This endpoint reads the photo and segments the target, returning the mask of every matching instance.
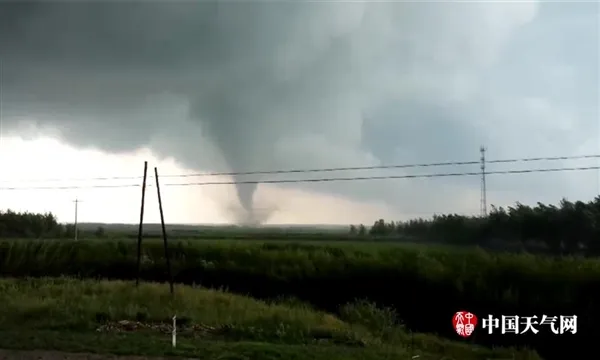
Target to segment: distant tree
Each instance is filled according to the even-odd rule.
[[[95,236],[99,238],[105,237],[104,236],[105,234],[105,230],[102,226],[98,226],[94,233]]]
[[[354,235],[357,234],[358,231],[356,226],[354,225],[350,225],[350,234]]]
[[[74,224],[66,224],[64,228],[64,237],[69,238],[74,238],[75,232],[75,228]]]
[[[360,224],[358,229],[358,233],[361,237],[362,236],[366,235],[367,231],[365,226],[362,224]]]
[[[370,234],[379,236],[385,234],[387,230],[386,222],[382,219],[380,219],[374,223],[370,230]]]
[[[393,221],[389,222],[391,223],[386,224],[385,234],[388,235],[393,234],[395,231],[396,227],[396,223]]]
[[[34,238],[51,237],[60,232],[61,226],[57,221],[55,216],[50,213],[40,214],[25,212],[16,212],[9,210],[5,211],[0,211],[0,237],[11,238]]]

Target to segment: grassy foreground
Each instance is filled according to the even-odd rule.
[[[596,349],[595,339],[600,338],[600,309],[597,305],[600,301],[600,260],[571,257],[554,258],[534,255],[492,253],[477,249],[460,249],[447,247],[403,246],[396,244],[365,244],[347,243],[331,244],[243,241],[172,241],[170,247],[175,282],[214,288],[225,288],[234,293],[247,294],[255,298],[271,299],[283,296],[298,298],[324,311],[339,313],[339,307],[356,299],[365,299],[394,309],[407,327],[415,332],[435,333],[450,339],[457,339],[448,321],[456,310],[466,309],[477,314],[538,315],[577,315],[579,332],[573,336],[555,336],[551,334],[508,336],[499,335],[477,336],[472,340],[480,345],[508,347],[512,346],[533,348],[543,357],[549,359],[563,359],[567,350],[588,353]],[[0,276],[13,277],[67,276],[81,278],[134,280],[136,275],[136,246],[134,241],[106,241],[17,240],[0,242]],[[167,280],[162,241],[147,240],[143,244],[142,280],[159,282]],[[443,299],[432,304],[432,299]]]
[[[314,310],[298,302],[284,301],[277,303],[269,303],[220,291],[178,286],[173,297],[169,294],[168,286],[157,284],[141,284],[138,289],[132,282],[80,280],[64,278],[40,278],[36,279],[0,279],[0,348],[21,349],[37,349],[156,356],[174,355],[211,359],[276,359],[319,360],[374,359],[409,359],[418,355],[420,359],[454,359],[458,360],[481,359],[540,359],[534,352],[506,349],[487,349],[460,342],[454,342],[423,334],[410,335],[400,326],[393,325],[393,313],[388,309],[379,309],[366,302],[357,302],[341,307],[342,318]],[[178,345],[174,350],[170,344],[170,319],[175,313],[178,318]]]

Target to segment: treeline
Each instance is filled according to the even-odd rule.
[[[5,211],[0,211],[0,238],[33,238],[37,239],[46,238],[74,238],[75,232],[75,226],[72,224],[60,224],[57,220],[56,216],[51,213],[42,214],[25,212],[17,212],[9,210]],[[102,236],[104,233],[103,229],[99,228],[93,234]],[[83,234],[79,230],[78,235]]]
[[[217,239],[301,240],[330,241],[369,240],[430,242],[457,245],[476,245],[490,250],[523,251],[568,255],[577,254],[600,255],[600,196],[586,203],[581,201],[573,202],[563,199],[558,206],[539,203],[533,207],[518,203],[514,206],[505,208],[492,206],[488,216],[466,216],[454,214],[436,215],[431,219],[417,219],[406,221],[390,222],[380,219],[369,227],[362,225],[350,226],[350,233],[322,232],[309,233],[307,232],[259,230],[255,233],[239,233],[226,230],[217,230],[180,233],[168,230],[170,239],[180,238]],[[52,213],[40,214],[10,211],[0,211],[0,238],[74,238],[75,230],[73,224],[60,224]],[[78,238],[137,237],[136,233],[129,234],[113,232],[107,234],[100,225],[97,229],[79,230]],[[145,237],[159,237],[160,233],[151,234],[144,228]]]
[[[186,230],[174,229],[167,225],[167,232],[170,240],[178,239],[245,240],[273,240],[304,241],[350,241],[354,237],[343,231],[323,231],[315,230],[311,232],[304,229],[283,228],[245,229],[241,230],[236,227],[209,227],[199,230]],[[75,224],[60,224],[52,213],[41,214],[8,210],[9,211],[0,211],[0,238],[9,239],[73,239],[75,234]],[[91,227],[83,225],[78,228],[78,239],[137,239],[137,225],[134,231],[119,228],[115,230],[101,226]],[[155,224],[145,224],[143,231],[143,237],[147,239],[154,238],[162,238],[162,230]]]
[[[533,207],[518,203],[514,206],[506,208],[493,206],[487,216],[466,216],[454,214],[444,215],[436,215],[431,219],[419,219],[407,221],[387,222],[382,219],[378,220],[368,230],[364,225],[350,226],[350,232],[358,237],[363,236],[391,237],[463,245],[478,245],[489,248],[516,248],[543,251],[560,254],[600,254],[600,196],[586,203],[581,201],[573,202],[563,199],[558,206],[539,203]]]

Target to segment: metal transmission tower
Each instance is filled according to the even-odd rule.
[[[486,148],[483,146],[480,147],[481,159],[480,157],[481,163],[481,199],[480,206],[481,216],[483,217],[487,216],[487,195],[486,184],[485,161],[485,154]]]

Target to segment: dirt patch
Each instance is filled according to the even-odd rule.
[[[172,333],[173,328],[170,324],[162,323],[147,323],[139,321],[122,320],[117,322],[107,322],[96,329],[97,332],[130,332],[146,330],[150,330],[165,333]],[[186,324],[178,326],[177,331],[178,334],[192,334],[196,336],[200,336],[217,335],[225,330],[201,324]]]
[[[34,350],[34,351],[2,350],[0,348],[0,360],[109,360],[107,359],[116,360],[171,360],[175,358],[157,357],[131,356],[102,355],[100,354],[76,353],[71,353],[55,351]]]

